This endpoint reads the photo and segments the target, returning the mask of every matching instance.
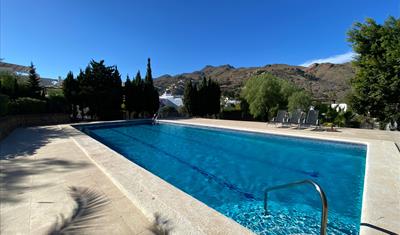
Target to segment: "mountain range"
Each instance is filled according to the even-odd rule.
[[[314,99],[323,100],[327,101],[332,100],[342,101],[346,95],[350,90],[350,80],[355,74],[355,70],[350,62],[342,64],[323,63],[319,64],[313,64],[307,67],[282,64],[273,64],[260,67],[242,67],[236,68],[230,65],[213,66],[208,65],[199,71],[184,73],[172,76],[170,75],[164,75],[155,79],[154,84],[159,90],[160,94],[167,90],[174,95],[182,95],[184,90],[185,83],[190,80],[197,82],[204,76],[217,81],[220,85],[223,95],[233,97],[238,97],[242,88],[247,80],[252,76],[266,73],[270,73],[279,78],[291,81],[300,87],[305,89],[311,93]]]

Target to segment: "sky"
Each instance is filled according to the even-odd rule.
[[[200,0],[145,0],[107,0],[0,0],[0,57],[5,62],[28,65],[33,61],[40,76],[50,78],[65,77],[70,70],[76,74],[87,66],[90,60],[105,60],[106,65],[116,65],[124,79],[128,73],[132,77],[139,69],[144,75],[146,68],[147,58],[151,57],[153,77],[169,74],[173,75],[202,69],[207,65],[217,65],[229,64],[236,67],[261,66],[278,63],[306,66],[314,62],[325,62],[342,63],[350,60],[354,55],[348,42],[346,33],[355,22],[363,22],[368,16],[381,24],[389,16],[400,17],[400,0],[394,0],[263,0]]]

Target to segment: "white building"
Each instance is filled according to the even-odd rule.
[[[160,96],[159,95],[160,105],[161,107],[165,106],[169,106],[177,109],[182,106],[183,106],[183,102],[182,97],[178,96],[173,96],[172,94],[165,92],[165,93]]]
[[[333,103],[332,105],[331,103],[331,108],[336,110],[337,112],[342,111],[346,112],[347,110],[347,104],[343,103],[337,104],[338,103]]]
[[[239,100],[231,99],[228,97],[224,97],[222,103],[222,104],[225,108],[230,107],[234,107],[238,104],[240,104],[240,101]]]

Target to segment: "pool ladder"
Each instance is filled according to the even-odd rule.
[[[158,121],[159,113],[157,113],[159,112],[155,113],[152,119],[152,124],[154,125],[158,124]]]
[[[313,181],[308,179],[304,180],[303,180],[290,183],[276,186],[265,189],[264,194],[264,208],[265,214],[268,214],[268,192],[273,191],[281,189],[289,188],[297,186],[304,184],[310,184],[315,187],[314,188],[319,194],[321,200],[322,206],[321,223],[320,230],[320,234],[322,235],[326,235],[327,221],[328,208],[328,204],[326,196],[320,185]]]

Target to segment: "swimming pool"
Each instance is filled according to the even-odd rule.
[[[269,216],[263,215],[263,190],[268,187],[304,179],[312,179],[319,183],[326,192],[329,204],[328,225],[328,234],[357,234],[359,229],[365,164],[366,147],[362,145],[323,141],[280,136],[195,127],[183,125],[162,124],[154,126],[142,123],[140,124],[96,126],[83,128],[85,132],[122,154],[127,158],[220,212],[259,234],[319,233],[320,205],[319,196],[306,185],[299,187],[270,193]]]

